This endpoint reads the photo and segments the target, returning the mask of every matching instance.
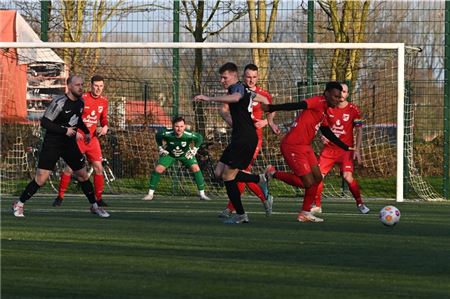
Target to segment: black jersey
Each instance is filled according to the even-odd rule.
[[[234,103],[229,103],[229,108],[232,120],[232,139],[236,140],[237,139],[256,138],[256,129],[252,117],[252,102],[256,95],[254,92],[249,89],[246,85],[241,82],[237,82],[228,88],[228,94],[240,93],[241,97],[238,102]]]
[[[84,107],[84,103],[80,97],[75,101],[70,100],[66,95],[54,99],[47,108],[44,113],[41,123],[42,127],[46,129],[45,139],[59,140],[65,142],[63,141],[71,138],[75,139],[75,136],[71,137],[66,136],[67,128],[72,127],[80,128],[83,132],[88,133],[89,132],[82,120],[81,115]]]

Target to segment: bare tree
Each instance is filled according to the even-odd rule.
[[[267,9],[268,3],[264,0],[255,1],[253,0],[248,0],[247,2],[250,24],[250,42],[270,42],[272,41],[276,23],[279,0],[272,1],[272,8],[269,20],[267,20]],[[259,75],[261,83],[264,88],[267,88],[270,57],[268,49],[253,49],[252,52],[253,61],[259,68]]]
[[[359,43],[365,41],[366,31],[366,21],[369,13],[370,1],[344,1],[340,2],[333,0],[318,0],[320,6],[327,15],[330,23],[329,29],[333,31],[335,42],[347,42]],[[331,64],[331,69],[330,80],[350,80],[357,78],[358,68],[360,57],[360,50],[356,49],[352,50],[335,49]]]
[[[226,1],[216,0],[214,3],[200,0],[196,1],[190,0],[192,1],[181,1],[183,8],[182,12],[186,15],[186,25],[184,26],[193,36],[195,42],[204,42],[207,38],[218,34],[234,22],[244,16],[248,12],[237,4],[235,5],[233,1]],[[193,94],[202,94],[202,89],[203,57],[203,49],[194,49],[194,57],[195,61],[193,73]],[[204,136],[205,136],[205,116],[202,102],[194,102],[195,122],[196,130]],[[220,9],[225,16],[229,16],[229,19],[213,25],[213,19]]]

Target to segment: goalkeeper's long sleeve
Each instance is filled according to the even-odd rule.
[[[320,130],[323,135],[332,142],[334,143],[343,149],[347,151],[349,150],[349,146],[348,146],[337,137],[328,126],[320,126]]]
[[[296,110],[307,109],[307,102],[305,101],[299,101],[301,102],[297,102],[280,104],[273,105],[273,104],[268,105],[269,108],[268,112],[270,113],[276,111],[289,111]]]

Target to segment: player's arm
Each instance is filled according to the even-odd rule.
[[[77,127],[85,133],[84,138],[85,143],[89,143],[91,139],[90,132],[85,123],[83,122],[82,117],[79,117],[78,120]]]
[[[356,159],[359,165],[362,161],[360,152],[362,141],[362,127],[360,126],[357,127],[355,127],[356,134],[355,139],[355,148],[353,156],[353,159]]]
[[[164,148],[163,144],[164,136],[163,136],[165,131],[158,131],[155,135],[155,139],[158,146],[159,155],[161,156],[165,156],[169,154],[169,152]]]
[[[200,134],[196,132],[192,132],[193,137],[194,147],[190,148],[185,154],[185,157],[189,159],[191,159],[195,157],[200,146],[203,142],[203,136]]]
[[[106,104],[103,108],[103,110],[101,114],[100,115],[100,123],[101,127],[99,131],[98,129],[98,136],[102,136],[107,134],[109,128],[108,125],[108,121],[107,117],[108,111],[108,105]]]
[[[267,105],[265,104],[261,104],[263,109],[263,111],[271,113],[271,112],[278,111],[291,111],[296,110],[307,109],[307,102],[305,101],[300,101],[300,102],[277,104],[276,105],[272,104]]]
[[[349,146],[348,146],[337,137],[332,131],[329,126],[320,126],[320,130],[323,135],[324,136],[329,140],[338,146],[347,151],[350,150]]]
[[[61,97],[56,99],[52,100],[48,107],[47,107],[41,120],[41,126],[49,132],[55,133],[63,135],[71,134],[67,136],[73,136],[76,132],[76,128],[70,128],[64,127],[54,123],[54,121],[62,111],[64,103],[63,97]]]
[[[232,120],[231,115],[230,113],[228,104],[224,103],[219,111],[219,113],[223,120],[231,127],[232,125]]]
[[[242,95],[242,94],[238,92],[234,92],[234,93],[227,95],[220,96],[216,97],[211,97],[204,95],[198,95],[194,97],[194,100],[198,101],[213,102],[232,103],[235,103],[239,101],[241,99]]]
[[[63,135],[66,135],[68,128],[64,127],[61,126],[56,124],[46,117],[44,115],[41,120],[41,126],[49,132],[56,133]]]

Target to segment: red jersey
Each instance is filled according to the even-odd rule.
[[[325,113],[328,107],[327,101],[324,96],[315,96],[305,100],[307,103],[307,109],[303,110],[297,117],[292,125],[290,130],[283,139],[283,143],[294,145],[310,145],[315,136],[317,131],[322,123],[326,117]]]
[[[265,112],[262,110],[261,103],[259,102],[253,101],[252,104],[252,118],[255,123],[263,119],[263,116]],[[267,98],[269,102],[269,104],[272,104],[272,98],[271,94],[267,91],[263,89],[258,86],[255,87],[257,88],[253,91]],[[258,135],[262,134],[262,128],[258,128],[257,131]]]
[[[95,132],[97,128],[98,121],[100,121],[100,125],[104,126],[108,124],[107,118],[108,102],[107,98],[102,95],[95,99],[90,92],[88,92],[83,94],[82,98],[84,102],[84,107],[82,115],[83,122],[85,123],[90,132],[91,136],[94,136]]]
[[[353,133],[353,127],[362,127],[362,122],[360,112],[358,107],[351,103],[347,103],[349,104],[342,108],[337,107],[333,108],[328,108],[326,113],[327,115],[327,122],[330,128],[335,135],[348,146],[352,147],[354,142]],[[334,144],[335,143],[329,142],[325,142],[325,146],[341,148]],[[325,138],[326,141],[329,140]]]

